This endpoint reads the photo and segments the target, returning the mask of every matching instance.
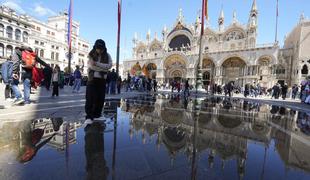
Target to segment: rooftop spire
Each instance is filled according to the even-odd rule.
[[[251,11],[256,12],[257,12],[258,8],[257,10],[257,5],[256,0],[253,0],[252,8]]]
[[[237,23],[237,14],[235,9],[233,12],[233,23]]]
[[[179,10],[178,20],[179,22],[183,22],[184,16],[183,15],[183,11],[181,7]]]
[[[225,19],[224,15],[223,6],[222,6],[220,14],[218,21],[219,25],[223,25],[224,23],[224,17]]]

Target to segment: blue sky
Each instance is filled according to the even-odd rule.
[[[148,29],[151,29],[152,36],[153,38],[156,31],[160,37],[164,25],[171,29],[177,18],[179,8],[182,8],[187,23],[194,23],[199,9],[201,9],[201,0],[123,0],[123,11],[121,41],[121,60],[131,56],[132,44],[132,39],[136,31],[141,38],[145,39]],[[105,40],[111,54],[115,60],[116,48],[117,26],[117,0],[74,0],[74,19],[81,23],[80,34],[92,44],[97,38],[101,38]],[[1,0],[1,4],[5,4],[18,10],[19,12],[26,13],[41,20],[46,20],[48,16],[57,14],[58,12],[68,8],[69,0]],[[278,38],[282,46],[284,36],[292,30],[299,20],[300,15],[303,11],[306,17],[310,17],[309,9],[310,5],[310,0],[279,0],[279,34]],[[249,13],[253,0],[209,0],[209,13],[211,26],[217,29],[217,21],[222,4],[225,15],[225,25],[231,24],[233,11],[236,10],[239,22],[243,23],[247,23]],[[275,24],[276,0],[257,0],[259,15],[258,44],[274,42],[275,32]]]

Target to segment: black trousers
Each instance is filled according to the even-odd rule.
[[[94,120],[92,119],[97,118],[101,117],[102,111],[104,105],[106,88],[106,81],[105,79],[101,79],[95,78],[90,82],[88,82],[86,89],[86,103],[85,105],[86,119],[89,119]]]
[[[53,82],[53,89],[52,96],[59,96],[59,86],[58,82]]]

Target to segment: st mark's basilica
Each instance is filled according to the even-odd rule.
[[[299,22],[292,32],[288,34],[282,47],[276,42],[268,44],[257,44],[258,30],[258,23],[259,13],[256,0],[254,0],[249,12],[248,23],[242,24],[238,20],[236,11],[233,14],[233,19],[230,25],[226,26],[225,18],[223,8],[220,12],[217,29],[213,29],[207,24],[203,37],[203,55],[202,66],[203,82],[206,86],[212,82],[221,85],[232,81],[238,86],[243,86],[247,83],[259,83],[261,87],[270,88],[276,83],[288,83],[288,85],[299,84],[309,73],[308,69],[310,66],[310,56],[307,44],[310,44],[310,38],[306,35],[310,33],[310,21],[301,15]],[[186,25],[183,14],[182,9],[180,9],[179,14],[175,23],[171,29],[164,27],[161,40],[156,34],[153,39],[149,30],[146,36],[146,41],[142,40],[135,34],[133,41],[133,58],[123,61],[124,69],[124,75],[129,73],[133,76],[145,75],[151,78],[155,78],[160,84],[167,83],[174,79],[179,80],[189,79],[191,84],[195,84],[199,65],[199,46],[201,23],[201,18],[198,16],[195,23]],[[303,38],[303,42],[299,41]]]

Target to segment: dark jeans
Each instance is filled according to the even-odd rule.
[[[53,82],[53,89],[52,96],[59,96],[59,86],[58,82]]]
[[[85,105],[86,119],[89,119],[94,120],[92,119],[97,118],[101,117],[102,110],[104,105],[105,97],[106,85],[106,81],[105,79],[101,79],[95,78],[90,82],[88,82],[86,90],[86,103]]]

